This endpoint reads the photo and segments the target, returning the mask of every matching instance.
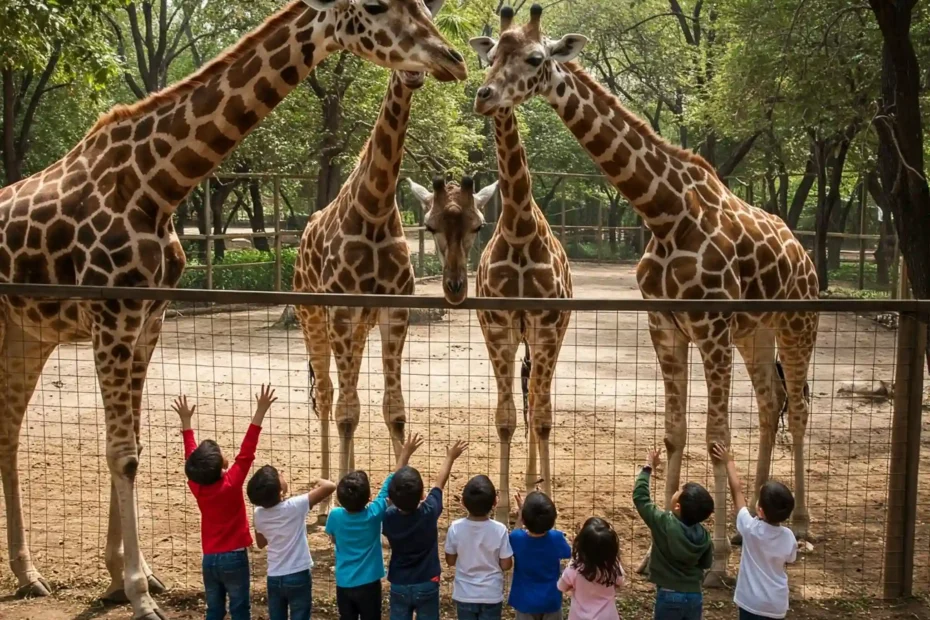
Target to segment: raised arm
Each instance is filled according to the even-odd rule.
[[[194,432],[192,428],[192,418],[196,410],[196,406],[189,406],[185,395],[182,395],[176,399],[172,405],[172,409],[177,413],[180,418],[184,448],[185,461],[196,448],[196,442]]]
[[[737,513],[747,506],[737,467],[731,453],[728,448],[718,443],[714,443],[712,450],[712,456],[719,461],[726,463],[727,475],[735,509]]]
[[[309,505],[311,508],[324,500],[334,493],[336,489],[336,484],[330,480],[322,479],[317,481],[315,487],[307,494],[308,496]]]
[[[414,433],[408,435],[406,440],[402,448],[397,457],[395,472],[400,469],[408,465],[410,459],[414,452],[422,446],[424,442],[423,438],[418,433]]]
[[[442,466],[434,482],[433,487],[443,489],[447,483],[453,466],[455,462],[467,449],[469,444],[463,440],[458,440],[448,447],[446,457]]]
[[[652,471],[658,468],[661,462],[661,454],[660,450],[654,449],[649,452],[646,466],[643,468],[636,481],[633,492],[633,498],[634,504],[643,521],[651,528],[658,519],[660,512],[651,499],[650,490],[650,478]]]
[[[227,478],[230,484],[237,485],[242,485],[255,458],[255,453],[262,424],[266,414],[272,404],[277,400],[274,389],[263,384],[260,393],[256,395],[257,406],[251,424],[243,440],[239,453],[227,474]]]
[[[518,530],[523,527],[522,515],[523,503],[523,498],[521,493],[517,492],[514,496],[515,503],[517,508],[517,519],[514,526],[514,530]]]

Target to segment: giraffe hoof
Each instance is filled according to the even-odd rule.
[[[703,584],[705,588],[713,588],[711,589],[729,587],[725,574],[723,573],[711,571],[706,574]]]
[[[168,620],[168,618],[160,609],[156,608],[154,610],[137,615],[133,615],[133,620]]]
[[[51,585],[43,578],[39,578],[39,579],[31,583],[21,587],[16,592],[16,598],[36,598],[49,596],[51,593]]]
[[[742,546],[743,538],[741,534],[737,532],[737,533],[733,535],[730,539],[731,545],[736,546]]]
[[[162,594],[166,592],[167,588],[163,582],[156,576],[153,574],[148,576],[147,580],[148,582],[148,590],[150,594]]]
[[[105,592],[101,599],[104,603],[110,605],[121,605],[129,603],[129,599],[122,588],[119,588],[112,591]]]

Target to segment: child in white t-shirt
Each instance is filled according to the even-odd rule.
[[[742,537],[742,551],[734,601],[739,609],[739,620],[784,619],[789,607],[789,594],[786,564],[795,562],[797,553],[797,541],[791,530],[781,524],[789,518],[794,508],[794,498],[787,486],[775,481],[767,482],[760,491],[757,509],[758,516],[754,518],[748,510],[735,463],[727,449],[719,444],[713,446],[713,457],[726,463],[729,483],[737,512],[737,529]]]
[[[468,517],[454,521],[447,531],[445,544],[446,562],[451,567],[456,567],[453,588],[453,599],[456,604],[458,620],[492,620],[501,618],[503,602],[504,573],[513,567],[513,552],[510,545],[508,529],[505,525],[491,519],[490,515],[497,503],[497,495],[494,485],[486,475],[478,475],[469,480],[462,493],[462,502],[468,513]]]
[[[273,466],[265,465],[254,474],[247,486],[247,495],[255,508],[253,521],[258,549],[267,548],[267,590],[270,620],[310,620],[312,605],[312,583],[310,571],[313,565],[307,540],[306,521],[310,508],[324,500],[335,491],[337,485],[327,480],[320,480],[314,489],[308,493],[285,499],[288,489],[287,482]]]

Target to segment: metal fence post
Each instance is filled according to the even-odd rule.
[[[860,189],[859,214],[859,278],[858,282],[860,291],[865,289],[865,238],[864,240],[865,228],[866,198],[867,192],[867,177],[863,174],[862,181],[862,185]]]
[[[416,208],[417,210],[418,232],[418,254],[419,276],[421,277],[425,276],[425,218],[424,210],[418,200]]]
[[[213,289],[213,219],[210,189],[210,178],[208,177],[203,181],[204,193],[204,216],[206,232],[206,240],[205,244],[206,250],[206,289]]]
[[[280,197],[280,177],[275,177],[273,181],[273,193],[274,224],[275,236],[274,241],[275,263],[275,268],[274,278],[276,291],[282,291],[282,251],[281,228]]]
[[[597,261],[599,262],[603,260],[602,244],[603,230],[603,202],[598,199],[597,206],[597,229],[596,233],[597,237],[596,242],[596,251]]]

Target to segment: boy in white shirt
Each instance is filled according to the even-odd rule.
[[[489,518],[497,503],[497,493],[493,484],[486,475],[478,475],[469,480],[462,493],[462,502],[468,513],[467,517],[454,521],[447,531],[445,549],[447,566],[455,567],[453,590],[453,600],[456,604],[458,620],[500,620],[502,614],[504,573],[513,567],[513,556],[507,526]]]
[[[786,564],[795,562],[797,553],[797,541],[792,531],[780,524],[789,519],[794,507],[794,498],[787,486],[775,481],[768,481],[760,490],[757,511],[758,516],[753,518],[748,509],[735,463],[727,449],[719,444],[715,444],[712,453],[715,458],[726,463],[729,483],[737,514],[737,529],[742,537],[742,551],[734,601],[739,609],[739,620],[784,619],[789,607],[789,594]]]
[[[308,493],[286,499],[288,488],[287,482],[273,466],[265,465],[254,474],[247,486],[247,494],[251,503],[256,506],[253,518],[256,540],[259,549],[267,547],[267,590],[270,620],[310,620],[312,604],[312,583],[310,571],[313,565],[307,540],[306,521],[310,508],[324,500],[335,491],[337,485],[327,480],[320,480],[312,491]]]

